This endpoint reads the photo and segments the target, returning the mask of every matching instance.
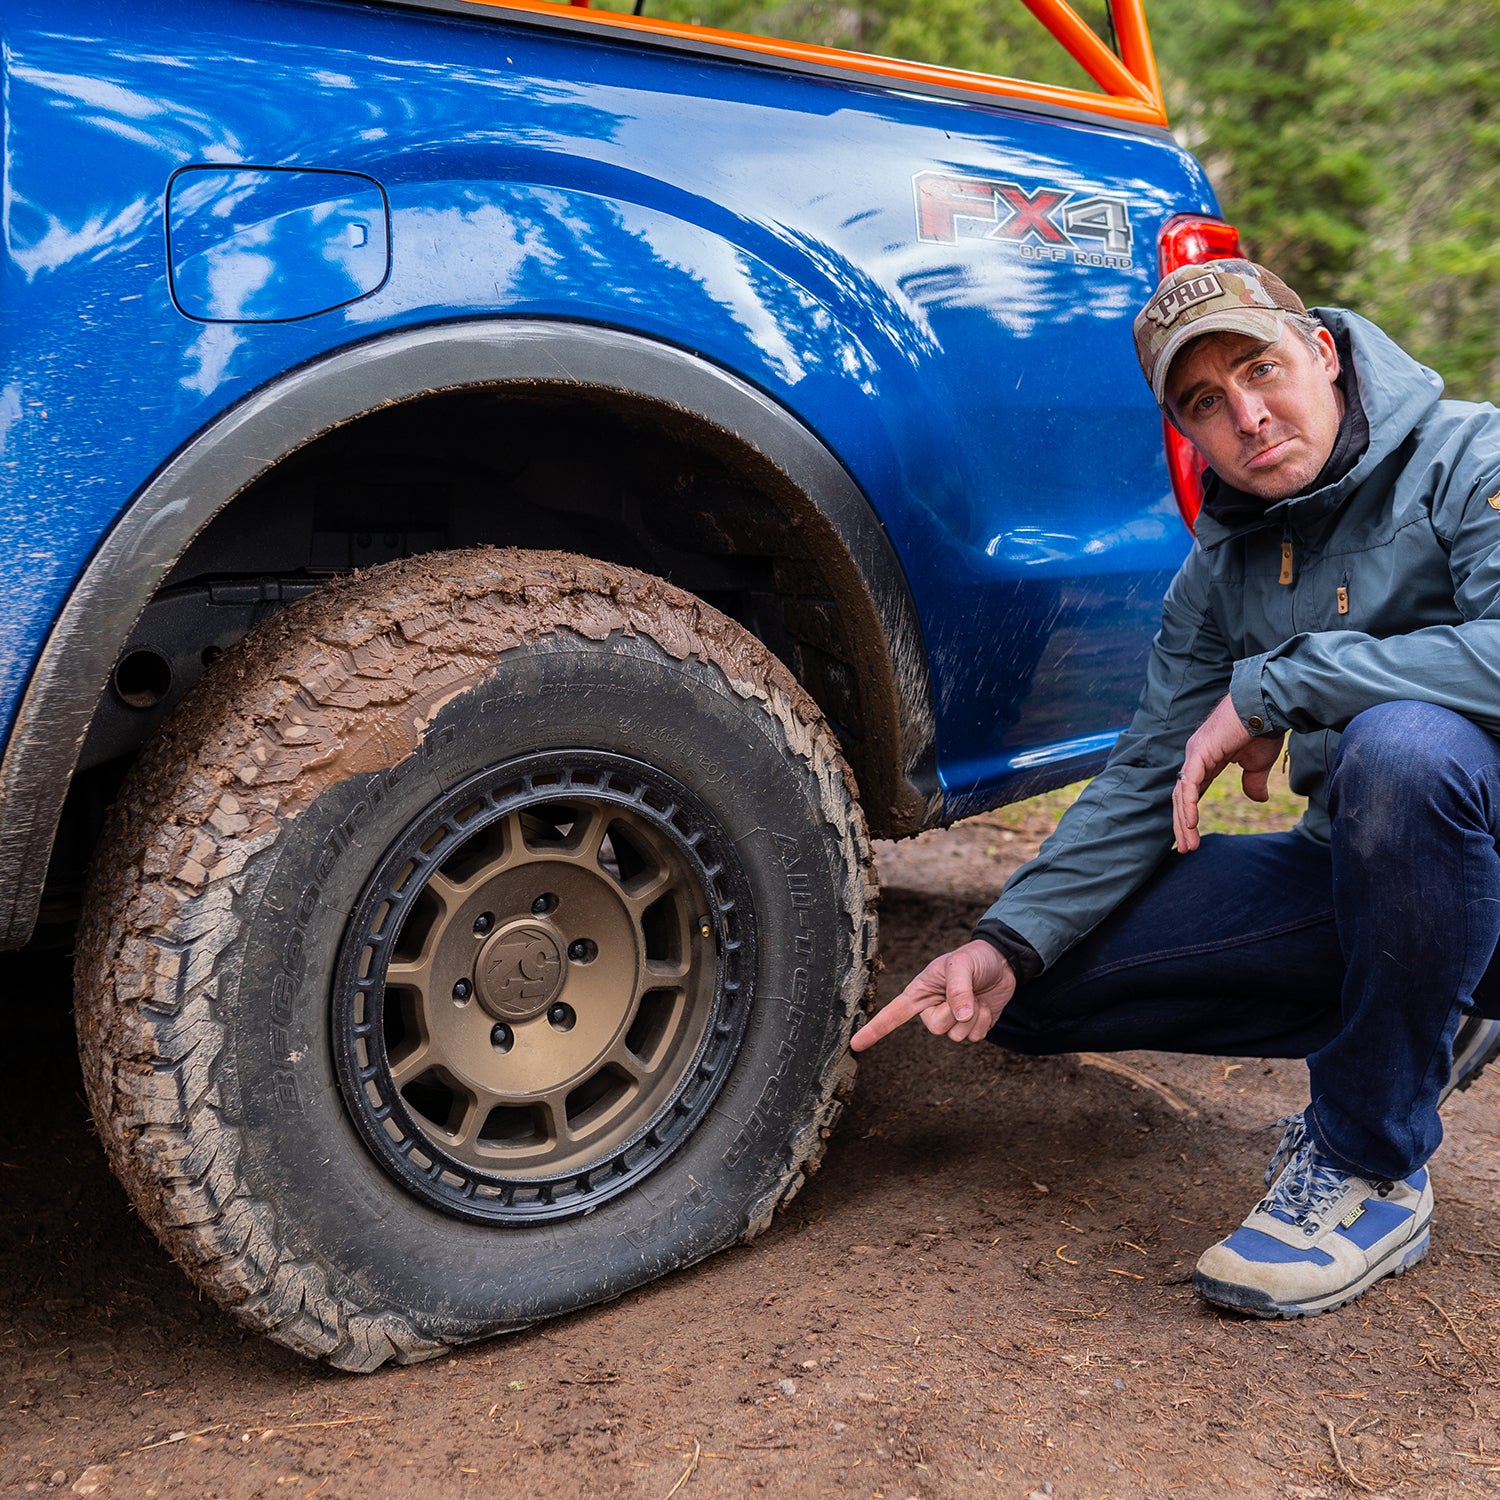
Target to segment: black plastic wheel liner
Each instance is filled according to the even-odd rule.
[[[101,544],[66,602],[37,659],[0,759],[0,949],[22,947],[34,928],[61,810],[88,726],[131,629],[172,566],[219,510],[282,459],[342,424],[400,400],[447,391],[546,383],[628,393],[697,417],[767,459],[828,525],[860,579],[857,606],[870,611],[887,650],[869,669],[891,684],[899,728],[889,749],[909,833],[934,822],[940,809],[931,690],[919,624],[900,563],[878,517],[837,457],[790,412],[731,373],[685,350],[613,329],[556,321],[515,318],[429,325],[380,335],[295,368],[233,406],[168,461],[130,504]]]

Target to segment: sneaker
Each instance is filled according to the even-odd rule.
[[[1463,1020],[1455,1036],[1453,1047],[1453,1061],[1449,1079],[1439,1096],[1439,1105],[1454,1092],[1469,1088],[1483,1069],[1500,1054],[1500,1020],[1470,1015]]]
[[[1426,1167],[1399,1182],[1374,1181],[1342,1171],[1318,1156],[1300,1114],[1284,1122],[1285,1132],[1266,1174],[1272,1189],[1231,1236],[1208,1249],[1198,1261],[1193,1280],[1194,1290],[1211,1303],[1267,1318],[1308,1316],[1334,1309],[1355,1298],[1383,1276],[1402,1272],[1427,1255],[1433,1199]]]

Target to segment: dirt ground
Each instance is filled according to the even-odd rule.
[[[1301,1065],[1139,1053],[1117,1058],[1135,1077],[1086,1056],[1034,1061],[934,1041],[912,1027],[872,1052],[822,1170],[764,1237],[611,1304],[421,1366],[348,1377],[311,1365],[245,1332],[194,1293],[126,1206],[87,1123],[66,1009],[67,971],[61,956],[0,956],[7,1037],[0,1068],[0,1493],[247,1497],[713,1496],[1086,1497],[1500,1495],[1500,1076],[1488,1075],[1446,1110],[1450,1133],[1433,1166],[1439,1211],[1428,1261],[1340,1312],[1288,1325],[1217,1316],[1187,1286],[1195,1255],[1246,1212],[1274,1137],[1260,1128],[1305,1101]],[[982,821],[881,851],[883,999],[932,952],[962,937],[1047,823],[1013,829]]]

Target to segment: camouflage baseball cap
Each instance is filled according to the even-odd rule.
[[[1281,337],[1287,313],[1307,314],[1301,299],[1268,269],[1247,260],[1234,258],[1183,266],[1165,276],[1134,322],[1135,347],[1141,367],[1158,403],[1164,406],[1166,381],[1173,358],[1189,340],[1211,332],[1236,332],[1270,343]]]

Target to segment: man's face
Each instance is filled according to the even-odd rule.
[[[1325,328],[1318,331],[1318,351],[1311,350],[1295,330],[1288,328],[1271,346],[1237,333],[1209,334],[1193,343],[1174,361],[1166,384],[1167,414],[1222,479],[1235,488],[1268,501],[1282,500],[1308,487],[1332,452],[1343,410],[1343,398],[1335,383],[1339,370],[1335,341]]]

